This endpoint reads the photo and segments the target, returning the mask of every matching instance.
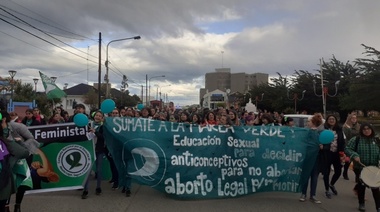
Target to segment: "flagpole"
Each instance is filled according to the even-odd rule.
[[[52,109],[52,115],[54,115],[54,111],[55,103],[53,98],[52,100],[52,104],[53,102]]]

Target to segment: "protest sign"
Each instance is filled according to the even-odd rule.
[[[78,127],[73,124],[75,123],[68,123],[64,124],[60,124],[36,126],[28,128],[36,140],[42,144],[39,150],[33,156],[33,160],[30,169],[33,182],[33,190],[28,191],[28,193],[34,193],[51,191],[66,190],[82,188],[85,181],[92,167],[94,159],[94,145],[92,140],[88,140],[86,135],[87,131],[87,127]]]
[[[168,122],[139,118],[114,118],[108,117],[104,124],[104,130],[105,140],[119,170],[126,173],[138,183],[150,186],[176,198],[220,198],[235,197],[260,192],[276,191],[293,192],[300,192],[300,187],[308,178],[318,152],[318,141],[309,139],[310,130],[302,128],[293,128],[277,126],[237,127],[211,126],[202,126],[189,124]]]

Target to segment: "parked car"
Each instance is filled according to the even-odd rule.
[[[295,127],[307,127],[307,124],[308,118],[312,117],[312,115],[298,114],[285,114],[284,117],[291,117],[294,121]]]

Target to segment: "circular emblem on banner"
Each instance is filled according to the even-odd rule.
[[[89,151],[85,148],[83,146],[77,145],[69,145],[65,147],[58,153],[57,158],[57,165],[59,170],[65,175],[69,177],[78,177],[88,173],[92,166],[91,159],[91,155]]]
[[[158,185],[163,179],[165,175],[167,167],[166,162],[166,157],[165,153],[161,147],[157,143],[152,140],[139,138],[130,140],[124,143],[122,158],[124,164],[127,168],[128,174],[132,175],[140,181],[149,186],[154,187]]]

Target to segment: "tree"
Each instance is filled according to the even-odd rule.
[[[16,82],[15,89],[14,93],[18,94],[14,96],[14,100],[20,102],[31,102],[35,100],[37,105],[41,112],[41,114],[43,114],[47,117],[51,116],[53,107],[53,100],[54,102],[55,103],[59,103],[62,101],[59,99],[55,99],[51,100],[47,99],[47,97],[45,93],[35,93],[34,87],[31,83],[27,83],[21,84],[21,82]]]
[[[96,91],[95,92],[95,88],[93,89],[89,89],[89,90],[84,96],[84,103],[88,105],[90,105],[90,111],[94,111],[94,110],[98,109],[98,95]]]
[[[379,94],[380,85],[378,81],[380,74],[380,52],[374,48],[361,44],[365,49],[364,55],[371,58],[359,58],[355,60],[355,64],[356,72],[351,76],[349,80],[348,91],[341,99],[340,105],[343,109],[350,110],[357,110],[357,109],[365,111],[372,110],[380,111],[380,99],[378,98]]]
[[[380,86],[378,80],[380,76],[380,51],[362,44],[365,49],[364,54],[368,57],[372,58],[358,58],[355,62],[359,69],[360,77],[357,81],[359,82],[359,86],[352,86],[351,91],[357,94],[356,98],[358,102],[364,102],[366,99],[366,104],[362,105],[362,110],[375,110],[380,111],[380,105],[379,92]]]
[[[22,84],[21,82],[17,82],[14,88],[14,101],[21,102],[31,102],[35,99],[36,95],[32,84],[30,83],[26,83]]]

